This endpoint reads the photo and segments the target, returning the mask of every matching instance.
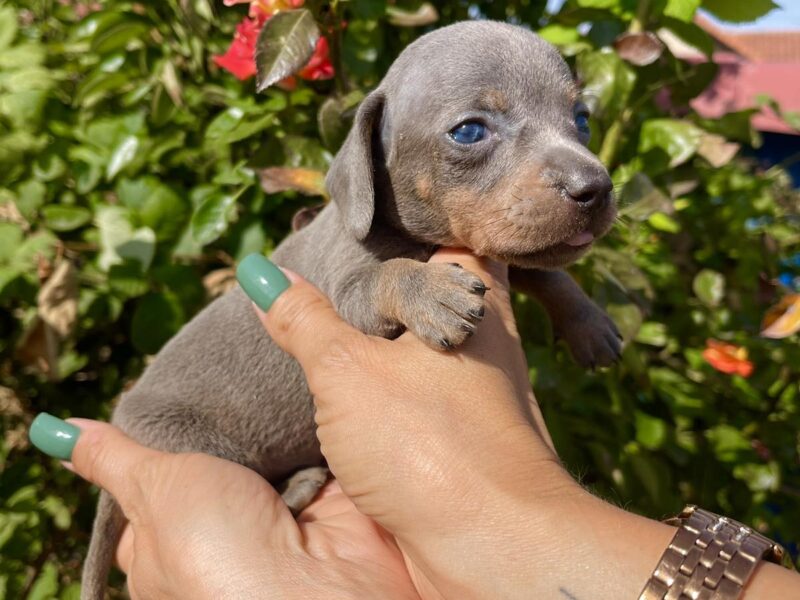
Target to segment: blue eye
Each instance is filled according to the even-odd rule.
[[[486,127],[481,123],[473,121],[469,121],[459,125],[449,132],[449,136],[455,141],[460,144],[472,144],[484,139],[486,132]]]
[[[578,130],[582,133],[588,134],[590,132],[589,117],[588,113],[580,112],[575,117],[575,123]]]

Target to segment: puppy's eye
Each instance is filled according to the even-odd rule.
[[[575,122],[576,126],[580,133],[586,134],[590,134],[589,113],[584,111],[580,111],[575,116]]]
[[[481,141],[486,136],[486,128],[482,123],[475,121],[467,121],[457,126],[449,132],[450,137],[456,142],[462,144],[472,144]]]

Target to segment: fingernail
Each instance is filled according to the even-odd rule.
[[[44,453],[56,458],[67,461],[71,460],[72,453],[80,433],[79,428],[47,413],[40,413],[34,420],[30,427],[29,436],[31,443]]]
[[[250,254],[239,263],[236,274],[238,282],[249,298],[262,310],[266,312],[277,298],[290,286],[290,282],[284,274],[276,265],[260,254]]]

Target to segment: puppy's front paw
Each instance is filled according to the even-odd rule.
[[[620,359],[622,350],[622,338],[616,326],[609,316],[595,304],[587,299],[581,306],[572,313],[571,317],[554,324],[556,336],[566,342],[573,358],[581,367],[588,368],[606,367],[615,363]]]
[[[408,329],[432,347],[447,350],[460,345],[474,333],[476,325],[484,316],[484,295],[487,289],[480,278],[456,264],[438,263],[420,264],[410,275],[404,289],[401,320]]]

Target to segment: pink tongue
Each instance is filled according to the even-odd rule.
[[[572,246],[580,246],[585,245],[593,241],[594,237],[592,233],[588,231],[583,231],[585,232],[580,233],[565,241],[566,244]]]

